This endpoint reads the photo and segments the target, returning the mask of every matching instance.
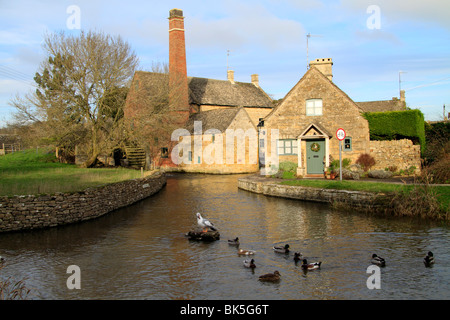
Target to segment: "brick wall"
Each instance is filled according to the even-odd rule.
[[[60,193],[52,195],[31,195],[7,197],[7,196],[0,197],[0,232],[36,229],[50,227],[83,221],[99,217],[112,211],[132,204],[156,193],[166,184],[166,178],[164,174],[158,173],[147,177],[110,184],[103,187],[88,189],[84,191],[73,193]]]

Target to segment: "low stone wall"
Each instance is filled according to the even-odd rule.
[[[375,166],[371,169],[378,169],[383,170],[391,166],[396,166],[398,170],[403,169],[403,170],[408,169],[412,166],[416,166],[416,173],[420,173],[421,163],[421,158],[420,145],[413,145],[412,141],[408,139],[401,139],[403,140],[379,141],[370,141],[369,143],[370,155],[372,155],[376,161]]]
[[[99,217],[112,211],[132,204],[150,196],[161,190],[166,183],[166,175],[157,173],[150,176],[139,179],[129,180],[112,184],[97,188],[93,188],[74,193],[59,193],[52,195],[31,195],[7,197],[7,196],[0,197],[0,232],[36,229],[50,227],[83,221]]]
[[[242,178],[238,180],[238,188],[245,190],[270,196],[309,201],[326,203],[339,206],[350,207],[360,210],[369,211],[383,211],[389,207],[391,202],[392,196],[387,194],[357,191],[342,190],[317,188],[300,186],[294,186],[282,185],[270,180],[266,180],[256,177]]]

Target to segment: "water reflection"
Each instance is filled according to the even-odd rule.
[[[450,274],[446,266],[450,261],[448,250],[450,240],[448,227],[431,222],[425,223],[412,220],[379,218],[352,212],[334,211],[325,205],[263,196],[236,189],[236,176],[173,175],[168,178],[167,186],[159,193],[137,204],[92,221],[45,230],[0,235],[1,255],[8,259],[8,265],[3,270],[4,274],[20,278],[26,277],[36,299],[391,299],[448,299]],[[196,226],[195,212],[201,212],[219,228],[222,240],[211,243],[204,243],[186,240],[185,233]],[[381,270],[381,290],[369,290],[365,284],[369,275],[365,272],[373,252],[387,258],[387,266]],[[240,248],[256,250],[255,259],[257,267],[254,271],[244,268],[242,262],[246,257],[238,256],[236,247],[228,246],[227,239],[240,238]],[[77,264],[82,272],[81,290],[67,290],[67,266]],[[311,261],[322,261],[322,269],[305,272],[293,260],[294,251],[299,251]],[[277,284],[258,282],[258,275],[279,270],[283,279]],[[428,250],[434,251],[437,262],[433,268],[424,268],[422,259]],[[289,256],[273,252],[272,245],[290,245],[292,251]]]

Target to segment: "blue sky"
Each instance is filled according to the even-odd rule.
[[[399,72],[401,71],[401,88],[406,90],[406,102],[409,107],[421,109],[427,120],[438,120],[443,118],[443,105],[446,104],[446,113],[450,112],[450,1],[344,0],[327,1],[323,0],[207,1],[194,0],[184,1],[93,1],[55,1],[0,0],[0,127],[9,121],[14,110],[8,103],[15,95],[23,95],[33,90],[33,76],[46,56],[40,47],[45,33],[62,31],[77,34],[80,30],[68,28],[67,23],[73,13],[66,10],[72,5],[78,6],[81,29],[100,30],[113,35],[120,35],[129,42],[139,58],[141,70],[150,70],[153,63],[168,63],[168,19],[170,9],[178,8],[183,10],[185,18],[188,76],[225,79],[227,70],[227,50],[231,50],[228,59],[229,68],[235,71],[235,81],[250,82],[250,74],[259,74],[260,86],[275,99],[283,98],[305,73],[307,65],[306,34],[317,35],[309,38],[308,59],[333,58],[333,81],[355,101],[388,100],[399,95]]]

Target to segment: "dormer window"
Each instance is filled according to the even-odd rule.
[[[307,100],[306,101],[306,115],[309,116],[318,116],[322,115],[322,99],[309,99]]]

